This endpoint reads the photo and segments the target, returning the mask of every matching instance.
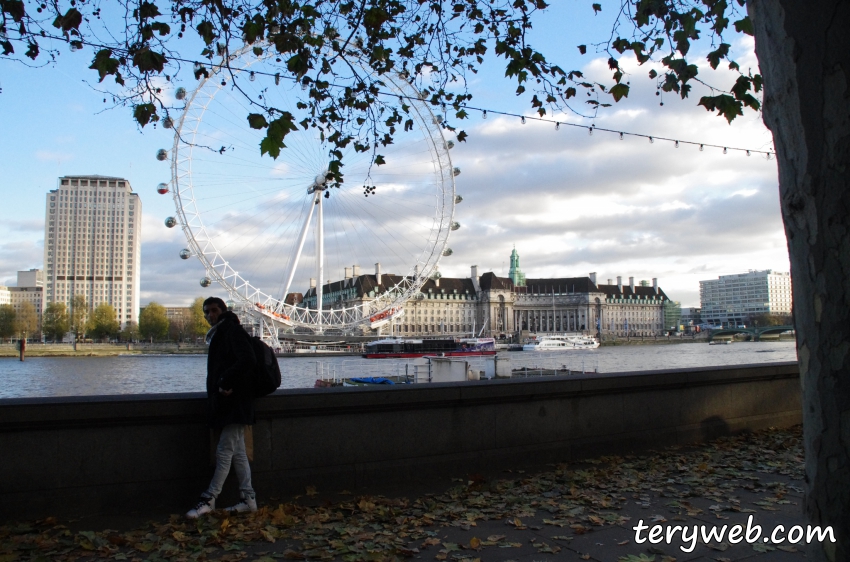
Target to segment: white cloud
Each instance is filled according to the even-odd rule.
[[[731,125],[696,105],[701,93],[695,92],[685,101],[665,93],[663,108],[652,84],[642,77],[649,69],[624,56],[622,63],[632,75],[630,98],[600,113],[594,121],[582,120],[573,115],[559,115],[551,119],[598,127],[592,136],[584,129],[529,120],[524,125],[513,117],[493,117],[464,127],[471,137],[453,150],[453,159],[464,171],[457,183],[464,200],[456,215],[465,227],[450,240],[455,254],[441,263],[444,275],[468,275],[468,263],[500,272],[514,244],[521,255],[521,263],[527,276],[584,275],[595,270],[603,281],[620,275],[640,279],[658,278],[670,297],[698,306],[698,280],[758,268],[788,269],[787,249],[779,210],[776,163],[763,157],[706,146],[700,152],[698,144],[757,149],[771,148],[770,135],[756,114],[750,111]],[[604,59],[596,59],[585,70],[588,76],[608,80],[610,72]],[[753,63],[751,42],[735,45],[746,52],[737,58],[742,65]],[[718,84],[734,80],[730,71],[708,73]],[[620,140],[618,131],[652,135],[656,142],[626,135]],[[682,140],[678,147],[663,138]]]

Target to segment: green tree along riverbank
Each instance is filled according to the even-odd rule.
[[[152,345],[143,343],[95,344],[79,343],[75,346],[71,343],[42,344],[38,343],[27,343],[26,357],[82,357],[97,356],[110,357],[131,354],[137,355],[152,354],[172,354],[177,355],[206,354],[207,350],[205,345],[198,345],[170,343],[157,343]],[[17,344],[0,344],[0,357],[18,357],[18,351]]]

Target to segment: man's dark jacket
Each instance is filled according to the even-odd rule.
[[[221,428],[229,424],[243,424],[250,425],[254,423],[254,403],[252,375],[255,369],[256,361],[249,335],[242,327],[238,318],[233,312],[227,311],[222,314],[209,345],[207,375],[206,383],[209,409],[209,423],[211,427]],[[234,391],[229,397],[219,393],[219,388]]]

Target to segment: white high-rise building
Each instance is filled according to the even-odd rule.
[[[64,302],[68,308],[74,295],[84,295],[90,309],[104,302],[113,305],[122,328],[130,321],[138,322],[140,278],[141,217],[142,211],[140,197],[132,192],[130,183],[122,178],[93,175],[60,177],[58,189],[48,192],[46,198],[44,272],[45,303]]]
[[[772,270],[752,271],[745,273],[721,276],[717,280],[700,281],[701,320],[711,324],[734,325],[748,325],[752,317],[764,314],[781,315],[792,315],[792,290],[790,274],[786,272],[776,272]]]
[[[29,270],[17,271],[17,287],[44,287],[44,274],[43,270],[37,269],[31,269]]]
[[[19,287],[7,287],[10,295],[10,303],[16,312],[20,312],[24,301],[32,304],[38,318],[41,319],[44,304],[43,287],[37,286],[31,286]]]

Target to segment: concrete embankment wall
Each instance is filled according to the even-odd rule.
[[[303,493],[308,484],[324,491],[352,490],[392,483],[411,483],[507,468],[584,458],[598,454],[638,452],[671,444],[702,441],[725,434],[801,423],[801,399],[797,363],[579,376],[386,387],[286,390],[258,401],[258,422],[254,429],[254,482],[261,502],[291,494]],[[212,473],[203,394],[180,394],[0,400],[0,520],[147,510],[184,511],[206,486]],[[233,484],[229,483],[228,499],[233,499]]]

